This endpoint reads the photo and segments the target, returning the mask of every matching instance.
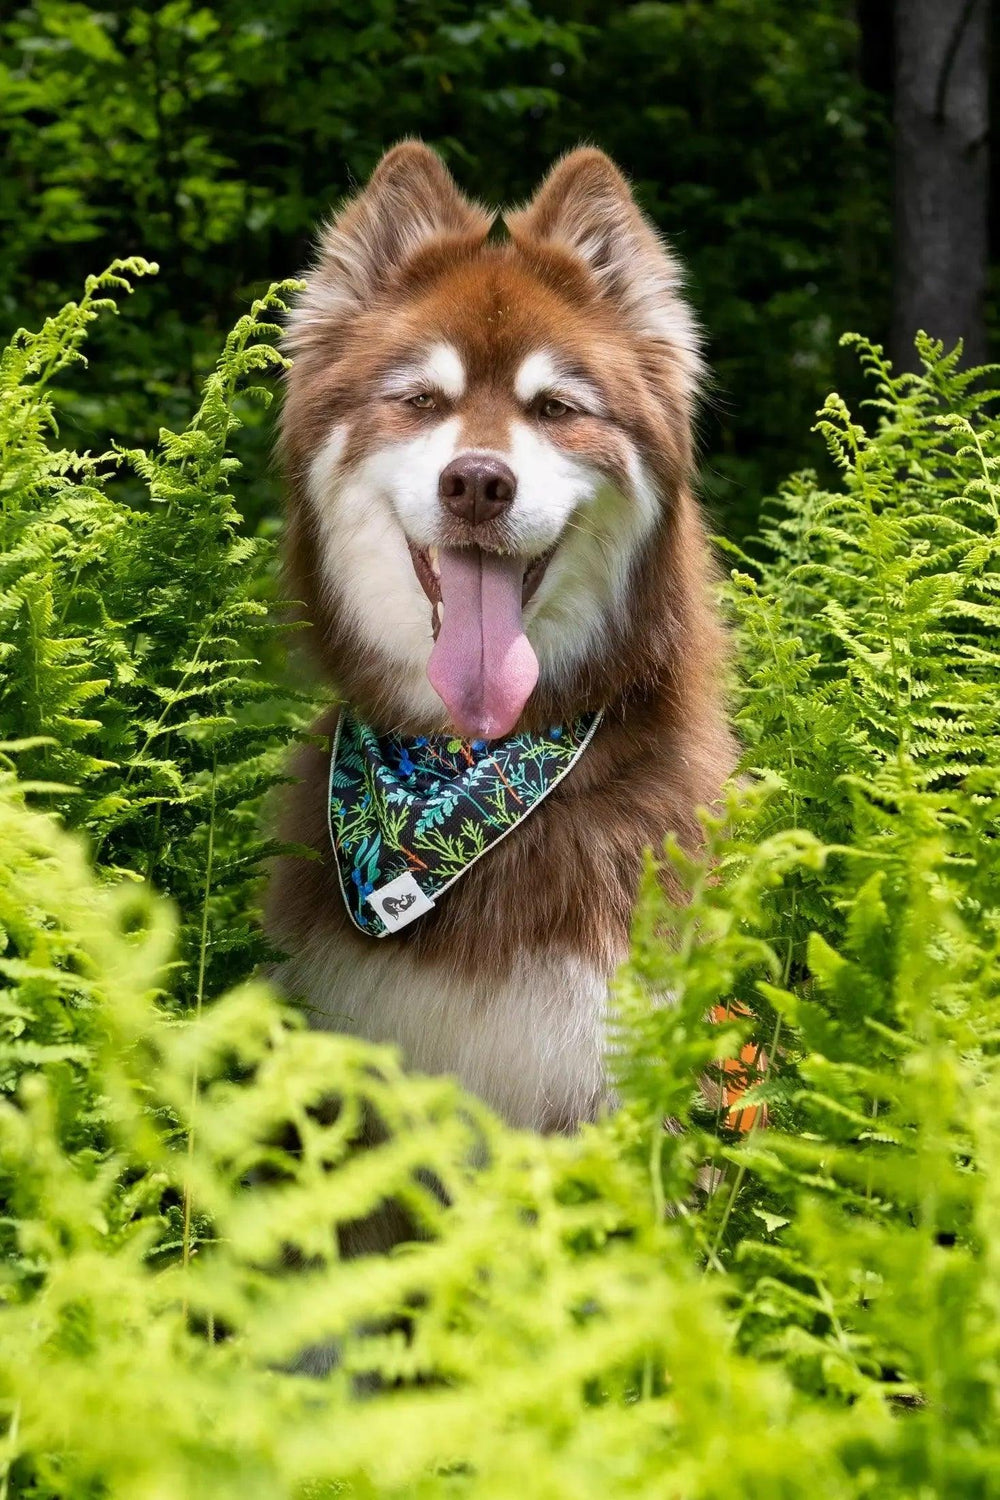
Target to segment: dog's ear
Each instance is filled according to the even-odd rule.
[[[517,243],[539,242],[553,244],[583,260],[605,297],[612,299],[634,333],[668,344],[689,366],[694,378],[700,369],[698,329],[682,294],[682,277],[679,264],[638,207],[625,178],[611,160],[597,148],[580,147],[558,160],[528,205],[504,216],[509,232]]]
[[[290,321],[289,341],[293,346],[308,341],[310,331],[324,329],[368,305],[403,263],[435,237],[452,235],[485,237],[491,227],[492,216],[462,195],[441,159],[431,149],[415,139],[395,145],[382,158],[364,189],[353,197],[322,233],[317,262],[307,277],[307,287]]]

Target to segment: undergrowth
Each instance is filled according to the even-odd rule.
[[[831,396],[819,422],[844,478],[830,494],[800,474],[769,508],[756,562],[739,556],[728,591],[745,657],[739,715],[749,775],[707,832],[704,861],[667,849],[692,896],[684,908],[667,907],[651,861],[614,1005],[618,1113],[566,1140],[511,1132],[449,1081],[405,1076],[390,1051],[307,1029],[252,975],[264,951],[253,913],[263,857],[259,799],[276,778],[298,711],[265,653],[274,589],[268,545],[242,528],[230,438],[255,373],[279,359],[266,341],[286,287],[273,288],[232,333],[192,424],[148,453],[74,454],[59,451],[53,392],[110,292],[149,267],[118,265],[36,334],[19,333],[0,364],[0,1045],[3,1310],[0,1314],[0,1497],[495,1496],[859,1497],[1000,1495],[1000,1091],[997,1087],[1000,705],[999,444],[983,383],[925,340],[922,376],[893,376],[876,348],[858,341],[874,395],[863,424]],[[423,1239],[384,1259],[340,1259],[339,1230],[391,1197],[404,1203]],[[756,1121],[741,1135],[711,1077],[742,1054]],[[297,1355],[319,1342],[336,1347],[335,1368],[321,1380],[296,1372]],[[384,1122],[384,1141],[362,1156],[350,1149],[365,1114]]]

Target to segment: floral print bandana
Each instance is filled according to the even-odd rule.
[[[343,897],[352,923],[362,932],[378,938],[397,931],[432,908],[437,897],[447,890],[470,866],[516,827],[574,766],[593,738],[602,714],[593,712],[538,733],[524,733],[496,741],[466,740],[444,736],[405,738],[395,735],[379,736],[345,707],[341,715],[332,749],[329,792],[329,824]]]

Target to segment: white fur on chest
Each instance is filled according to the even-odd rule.
[[[367,951],[341,937],[326,935],[307,941],[280,973],[284,989],[306,1005],[311,1025],[399,1045],[407,1067],[429,1074],[452,1074],[515,1126],[539,1129],[563,1128],[594,1116],[604,1094],[605,1017],[609,976],[604,970],[571,955],[524,955],[513,973],[500,979],[485,975],[470,979],[439,965],[416,963],[390,938],[371,940]]]

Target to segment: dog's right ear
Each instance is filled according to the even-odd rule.
[[[462,194],[438,154],[417,140],[405,140],[384,154],[365,188],[342,209],[322,233],[317,261],[307,276],[307,285],[290,320],[287,341],[293,352],[349,315],[364,309],[404,263],[430,241],[439,236],[487,236],[493,217]]]

